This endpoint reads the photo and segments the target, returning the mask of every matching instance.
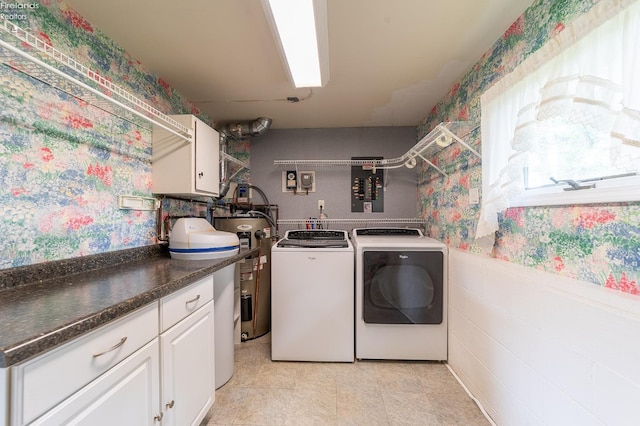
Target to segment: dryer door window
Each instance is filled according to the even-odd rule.
[[[379,324],[441,324],[443,317],[443,253],[439,251],[406,251],[364,251],[363,256],[363,318],[366,323]]]

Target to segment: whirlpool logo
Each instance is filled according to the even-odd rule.
[[[399,257],[401,259],[406,260],[404,259],[409,259],[409,256],[400,254]]]

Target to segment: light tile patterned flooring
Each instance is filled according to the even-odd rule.
[[[361,361],[352,363],[271,362],[270,357],[270,333],[259,338],[236,345],[234,374],[229,382],[216,391],[216,402],[200,426],[223,425],[364,425],[457,425],[472,426],[489,424],[477,406],[461,387],[444,364],[436,362],[379,361]]]

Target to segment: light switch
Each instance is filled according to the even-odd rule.
[[[479,204],[479,188],[475,187],[477,188],[470,188],[469,191],[469,204],[471,205],[475,205]]]

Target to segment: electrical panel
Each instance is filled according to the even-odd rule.
[[[383,170],[366,169],[361,166],[352,166],[351,171],[351,212],[384,212],[384,179]],[[381,160],[383,157],[352,157],[352,160]]]

